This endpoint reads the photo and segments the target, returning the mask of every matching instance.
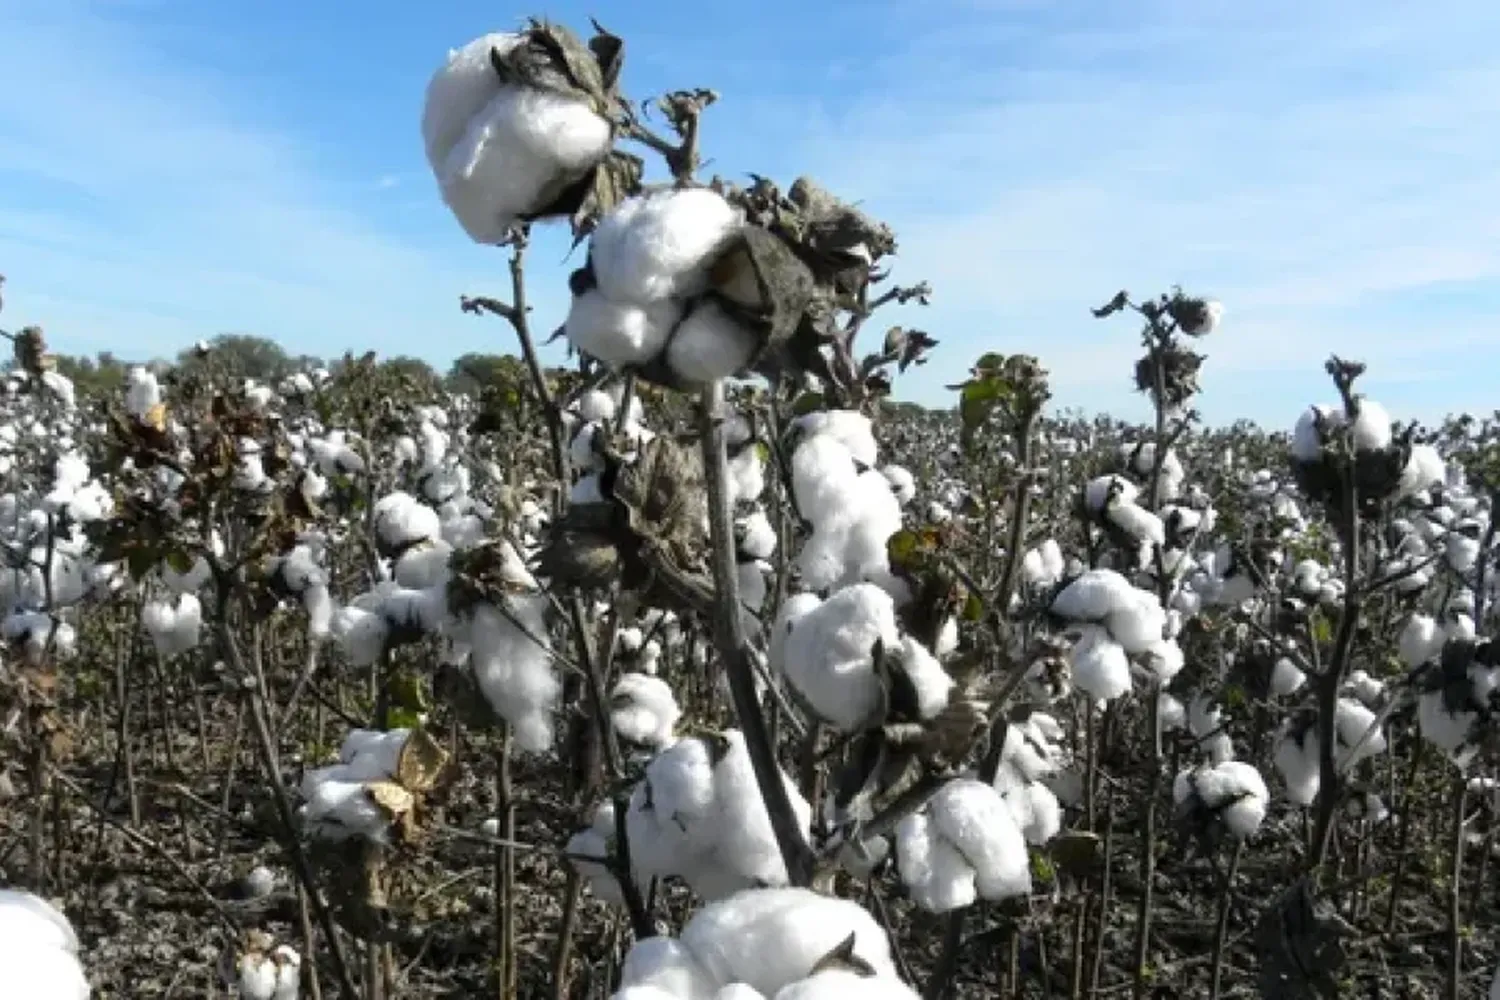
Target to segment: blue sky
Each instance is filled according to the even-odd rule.
[[[901,238],[896,278],[932,281],[933,306],[891,313],[889,321],[926,328],[942,342],[931,364],[898,381],[898,395],[934,404],[983,350],[1034,352],[1052,369],[1058,402],[1142,418],[1146,409],[1127,382],[1138,344],[1129,321],[1093,321],[1086,310],[1123,287],[1142,295],[1179,283],[1226,301],[1224,329],[1206,344],[1204,415],[1288,425],[1305,402],[1330,396],[1321,367],[1330,351],[1369,361],[1367,389],[1403,417],[1500,406],[1500,74],[1500,5],[1490,0],[1056,0],[956,0],[730,4],[602,0],[529,10],[491,2],[208,0],[0,0],[0,273],[7,275],[3,326],[41,323],[57,350],[150,357],[228,330],[272,336],[294,351],[333,355],[348,349],[415,354],[441,366],[465,350],[511,349],[504,325],[458,314],[459,293],[503,291],[503,252],[470,244],[442,205],[423,159],[418,124],[425,82],[450,47],[538,12],[584,29],[591,14],[628,40],[625,90],[638,99],[673,87],[714,86],[724,97],[706,121],[705,150],[721,174],[813,175],[893,224]],[[537,243],[531,295],[547,330],[566,309],[564,240]]]

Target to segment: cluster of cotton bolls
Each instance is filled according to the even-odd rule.
[[[646,766],[644,775],[632,791],[625,819],[632,871],[639,877],[680,878],[701,897],[716,900],[753,885],[778,885],[787,883],[786,870],[741,732],[731,729],[721,735],[671,739]],[[804,838],[811,827],[811,808],[784,772],[783,781]]]
[[[169,657],[190,651],[198,645],[203,622],[201,602],[194,593],[181,593],[173,603],[160,600],[147,601],[141,609],[141,622],[159,655]]]
[[[1292,434],[1289,449],[1292,466],[1302,488],[1313,498],[1340,509],[1346,498],[1344,476],[1335,473],[1337,451],[1332,444],[1346,432],[1354,449],[1352,473],[1357,484],[1359,504],[1366,509],[1373,503],[1390,498],[1403,499],[1413,497],[1445,478],[1445,465],[1436,450],[1429,445],[1411,445],[1396,435],[1390,414],[1377,401],[1358,397],[1354,414],[1343,407],[1323,404],[1311,406],[1300,416]]]
[[[0,959],[6,970],[6,994],[24,1000],[88,1000],[91,989],[78,958],[79,942],[75,931],[65,914],[45,900],[28,892],[0,888]]]
[[[887,938],[877,922],[857,903],[795,888],[760,888],[743,891],[702,908],[686,923],[678,937],[653,937],[637,941],[626,956],[615,1000],[837,1000],[855,995],[883,1000],[916,1000],[917,994],[899,978]]]
[[[1261,773],[1252,765],[1237,760],[1228,760],[1218,763],[1206,764],[1179,773],[1174,780],[1174,799],[1179,813],[1193,823],[1221,825],[1233,838],[1244,840],[1253,837],[1259,830],[1266,817],[1269,805],[1269,793]]]
[[[296,949],[286,944],[278,944],[268,935],[261,932],[252,932],[235,965],[235,983],[240,1000],[297,1000],[300,993],[302,959]]]
[[[574,477],[569,500],[574,503],[598,503],[604,500],[600,477],[606,468],[602,446],[618,434],[628,448],[624,457],[633,458],[636,450],[648,443],[655,435],[644,425],[644,410],[639,399],[632,396],[623,415],[619,413],[624,391],[618,384],[608,389],[593,389],[584,393],[563,412],[563,424],[570,436],[569,454]]]
[[[331,633],[334,605],[327,572],[321,563],[320,554],[324,548],[322,539],[308,533],[288,553],[271,558],[268,575],[274,589],[298,600],[308,615],[308,634],[315,639],[322,639]]]
[[[324,840],[339,841],[358,838],[377,843],[386,843],[390,836],[390,816],[370,795],[372,785],[394,781],[402,752],[412,731],[402,728],[383,732],[359,729],[351,730],[341,746],[338,763],[305,772],[301,787],[302,804],[298,812],[302,822],[312,835]]]
[[[615,368],[664,365],[672,380],[686,387],[737,374],[751,362],[759,343],[755,334],[732,316],[718,296],[710,294],[711,270],[744,226],[743,214],[717,192],[707,188],[650,190],[620,203],[600,221],[590,240],[589,269],[594,285],[575,295],[563,330],[575,348]]]
[[[1485,737],[1491,733],[1500,703],[1500,645],[1491,640],[1478,640],[1459,623],[1447,629],[1424,615],[1414,615],[1403,630],[1399,648],[1404,659],[1423,670],[1418,675],[1417,721],[1422,736],[1451,759],[1458,768],[1465,770],[1479,753]]]
[[[1133,586],[1128,579],[1111,569],[1089,569],[1066,584],[1052,600],[1051,613],[1071,624],[1068,631],[1074,637],[1071,655],[1073,685],[1102,704],[1127,694],[1133,686],[1133,669],[1145,669],[1161,683],[1167,683],[1183,668],[1184,656],[1175,636],[1181,617],[1164,609],[1154,593]]]

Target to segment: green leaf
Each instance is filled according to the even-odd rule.
[[[1309,623],[1312,636],[1315,641],[1321,644],[1330,642],[1333,637],[1332,625],[1328,618],[1320,612],[1315,612],[1310,619]]]
[[[962,617],[965,621],[974,622],[982,621],[984,614],[984,606],[982,601],[975,593],[969,593],[966,597],[962,611]]]
[[[801,416],[821,410],[825,407],[826,402],[822,393],[807,391],[798,396],[792,406],[792,416]]]
[[[157,553],[154,549],[147,547],[135,547],[128,550],[126,555],[127,569],[133,580],[139,581],[155,566],[158,561]]]
[[[394,706],[389,709],[387,717],[390,729],[414,729],[420,726],[423,720],[423,713],[411,708],[399,706]]]
[[[393,705],[416,712],[426,712],[430,707],[430,702],[421,678],[415,674],[402,672],[392,675],[387,686],[389,696]]]
[[[193,557],[185,549],[175,548],[166,555],[166,562],[174,571],[180,574],[185,574],[191,571],[194,563]]]

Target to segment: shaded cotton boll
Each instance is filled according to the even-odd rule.
[[[1160,546],[1165,544],[1165,530],[1161,518],[1152,512],[1133,503],[1115,502],[1109,506],[1105,514],[1109,521],[1133,538]]]
[[[897,465],[886,465],[880,470],[890,484],[899,504],[904,507],[914,499],[916,492],[916,483],[913,474],[904,467]]]
[[[1132,686],[1129,660],[1124,648],[1112,639],[1106,628],[1086,624],[1079,629],[1079,637],[1075,642],[1069,655],[1074,686],[1098,702],[1105,703],[1129,692]]]
[[[1444,483],[1446,479],[1446,464],[1436,449],[1429,444],[1414,444],[1406,465],[1403,469],[1397,493],[1399,497],[1408,498],[1422,491]]]
[[[1217,765],[1233,759],[1234,754],[1232,742],[1226,730],[1222,710],[1207,697],[1198,695],[1189,702],[1187,714],[1188,729],[1213,764]]]
[[[1187,713],[1186,708],[1179,699],[1165,691],[1161,691],[1158,696],[1158,722],[1160,729],[1163,733],[1175,731],[1185,728],[1187,724]]]
[[[1174,782],[1174,798],[1180,810],[1202,810],[1224,825],[1231,835],[1239,839],[1248,839],[1257,833],[1267,814],[1269,794],[1259,770],[1248,764],[1232,760],[1179,773]]]
[[[769,997],[789,985],[805,979],[817,962],[853,935],[853,955],[881,977],[896,977],[887,935],[870,914],[854,902],[799,888],[763,888],[746,890],[702,908],[683,928],[679,940],[717,987],[739,982]],[[681,997],[701,995],[680,993]]]
[[[606,859],[610,857],[616,834],[616,813],[612,800],[604,799],[596,808],[589,827],[572,835],[565,848],[571,863],[587,881],[591,892],[600,901],[610,905],[624,905],[624,895],[620,884],[604,863],[583,859],[588,858]],[[632,865],[638,886],[644,893],[649,886],[650,877],[640,871],[639,866]]]
[[[1325,404],[1317,404],[1310,407],[1301,414],[1294,429],[1290,449],[1291,456],[1299,462],[1308,463],[1319,461],[1322,455],[1322,444],[1318,429],[1320,423],[1333,428],[1343,424],[1344,415],[1333,407]]]
[[[18,890],[0,889],[0,960],[5,961],[7,982],[6,995],[21,1000],[86,1000],[92,992],[78,958],[79,942],[68,918],[53,905],[40,897]]]
[[[1101,622],[1118,609],[1128,607],[1136,600],[1134,596],[1135,589],[1124,576],[1112,570],[1104,569],[1092,569],[1085,572],[1069,583],[1054,599],[1050,609],[1053,614],[1068,620],[1082,622]]]
[[[701,876],[710,875],[709,885],[739,882],[732,891],[756,885],[785,885],[788,877],[769,815],[760,792],[743,734],[736,729],[723,733],[729,748],[714,769],[714,816],[713,852],[719,876],[716,880],[710,872],[703,872],[698,879],[688,879],[708,899],[728,893],[705,891]],[[811,823],[812,809],[790,777],[783,771],[781,775],[801,835],[806,839]]]
[[[738,504],[756,501],[760,498],[765,488],[764,464],[759,446],[748,446],[742,448],[729,459],[729,488],[731,503]]]
[[[736,527],[737,549],[741,556],[753,559],[767,560],[774,554],[777,544],[776,532],[765,512],[760,509],[738,520]]]
[[[590,240],[590,259],[598,286],[611,300],[641,304],[696,295],[707,287],[707,269],[716,255],[743,225],[740,213],[720,194],[706,187],[657,191],[628,198],[603,217]]]
[[[910,635],[901,637],[900,645],[893,652],[916,694],[917,700],[916,710],[919,718],[925,721],[934,718],[948,705],[954,683],[937,658],[920,642]]]
[[[1354,670],[1345,679],[1343,690],[1354,697],[1359,703],[1372,710],[1376,710],[1382,705],[1385,699],[1386,685],[1363,670]]]
[[[845,1000],[852,997],[869,998],[873,1000],[920,1000],[920,994],[898,979],[887,976],[869,977],[860,972],[843,969],[830,969],[788,986],[777,992],[771,1000]],[[722,991],[714,1000],[727,1000]]]
[[[1441,653],[1446,637],[1443,628],[1430,616],[1421,613],[1412,615],[1403,628],[1398,639],[1398,654],[1405,667],[1413,668],[1433,660]]]
[[[1271,693],[1278,697],[1286,697],[1301,689],[1305,682],[1306,676],[1291,660],[1285,657],[1277,658],[1273,666],[1269,684]]]
[[[772,568],[768,562],[757,560],[739,563],[737,567],[739,598],[742,604],[752,616],[760,612],[768,595],[769,583],[769,574]]]
[[[1480,540],[1457,533],[1449,533],[1444,540],[1444,557],[1450,568],[1459,573],[1466,573],[1472,569],[1477,561],[1481,546]]]
[[[573,484],[569,492],[569,502],[574,505],[596,504],[605,502],[600,477],[594,473],[583,477]]]
[[[800,695],[817,714],[845,732],[856,732],[868,723],[882,701],[880,682],[875,672],[873,658],[877,642],[892,650],[900,641],[892,598],[875,584],[862,583],[846,587],[815,607],[805,608],[787,634],[781,647],[780,669]]]
[[[478,604],[473,611],[467,628],[473,670],[480,688],[492,709],[510,724],[517,746],[525,752],[541,752],[551,748],[553,737],[552,712],[561,693],[561,683],[552,668],[546,617],[549,601],[543,596],[512,597],[507,603],[508,615],[490,604]]]
[[[1471,741],[1475,724],[1480,720],[1476,712],[1461,710],[1453,713],[1444,702],[1444,691],[1438,690],[1422,693],[1418,700],[1418,725],[1423,738],[1443,752],[1461,770],[1467,768],[1477,754],[1479,747]]]
[[[1295,805],[1308,806],[1315,802],[1320,785],[1319,741],[1315,729],[1310,727],[1300,734],[1290,731],[1284,732],[1275,745],[1274,763],[1286,786],[1288,799]]]
[[[706,384],[739,373],[748,365],[758,346],[758,339],[754,333],[733,319],[712,299],[704,299],[682,321],[671,335],[666,352],[666,363],[678,378],[690,385]]]
[[[1084,499],[1086,507],[1091,513],[1098,514],[1103,513],[1112,502],[1118,505],[1132,505],[1139,496],[1141,490],[1132,482],[1124,476],[1109,474],[1095,478],[1087,483],[1084,490]]]
[[[674,728],[681,714],[670,686],[658,678],[638,673],[623,673],[610,694],[611,720],[617,732],[627,741],[653,748],[664,746],[672,741]]]
[[[453,549],[451,545],[439,538],[409,548],[396,559],[392,571],[393,578],[402,587],[419,590],[434,587],[446,582],[450,574],[448,565]]]
[[[642,305],[610,299],[596,287],[574,297],[564,327],[564,333],[576,349],[610,366],[619,367],[643,364],[658,355],[681,318],[682,308],[675,300],[663,300]]]

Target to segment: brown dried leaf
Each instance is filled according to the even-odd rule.
[[[403,788],[414,793],[425,793],[434,788],[445,776],[450,760],[450,753],[424,728],[416,728],[410,733],[399,755],[396,770],[396,779]]]
[[[377,781],[365,785],[365,792],[373,802],[387,813],[393,821],[412,812],[415,806],[415,797],[406,789],[393,781]]]

